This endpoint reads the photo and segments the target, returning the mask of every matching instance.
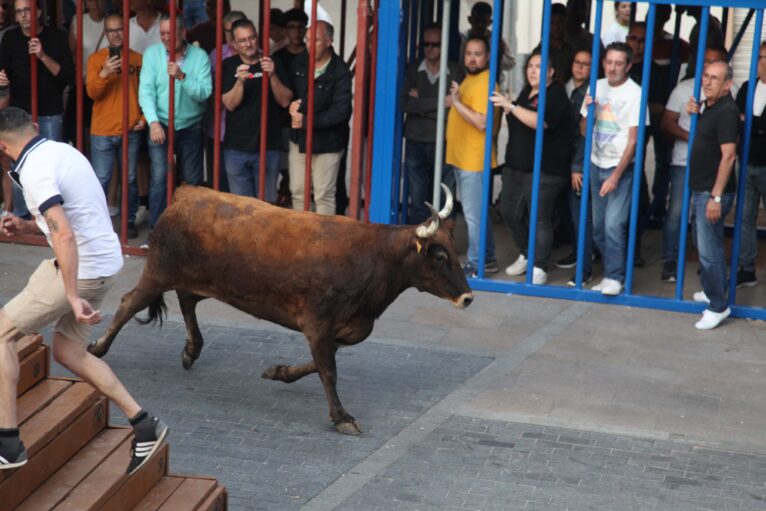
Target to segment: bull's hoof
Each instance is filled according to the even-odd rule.
[[[277,374],[279,370],[279,369],[284,366],[277,365],[273,365],[275,366],[271,366],[264,371],[261,376],[262,379],[275,380],[277,379]]]
[[[196,360],[191,357],[184,351],[182,354],[182,364],[183,368],[187,370],[191,368],[195,361]]]
[[[335,424],[335,427],[338,432],[348,435],[358,435],[362,433],[362,431],[360,427],[356,421],[351,421],[349,422],[340,422]]]
[[[108,346],[104,341],[103,343],[103,337],[91,344],[87,347],[87,351],[98,358],[102,358],[108,351]]]

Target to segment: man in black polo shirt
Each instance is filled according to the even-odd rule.
[[[65,88],[74,82],[74,66],[69,48],[67,35],[59,29],[38,24],[39,29],[37,37],[31,38],[31,0],[15,0],[14,5],[15,18],[19,25],[4,33],[0,47],[0,109],[10,106],[18,107],[28,112],[31,112],[31,81],[30,54],[36,54],[38,75],[37,81],[38,123],[40,134],[50,140],[63,141],[63,115],[64,111],[63,94]],[[23,218],[31,218],[25,204],[21,191],[14,187],[13,201],[14,205],[13,213]],[[39,20],[41,10],[38,1],[37,15]]]
[[[231,192],[240,195],[255,197],[257,193],[260,164],[261,102],[263,75],[267,72],[270,88],[268,112],[265,196],[259,199],[275,202],[279,160],[282,143],[279,110],[289,104],[292,94],[279,78],[278,72],[286,82],[287,78],[269,56],[260,57],[256,29],[250,20],[242,19],[232,23],[232,37],[237,54],[224,60],[222,64],[222,101],[227,110],[225,135],[224,139],[225,167]]]
[[[702,291],[694,294],[694,301],[709,303],[701,318],[694,326],[698,329],[713,329],[730,314],[727,298],[727,273],[724,242],[724,220],[733,205],[736,188],[736,180],[732,171],[736,156],[736,145],[739,117],[739,109],[730,94],[733,74],[732,68],[723,60],[709,63],[704,69],[702,79],[702,88],[707,99],[701,105],[692,97],[687,105],[687,111],[692,114],[701,112],[692,146],[690,169],[690,187],[692,191],[692,205],[695,218],[696,242],[700,260]]]

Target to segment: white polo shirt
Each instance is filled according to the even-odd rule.
[[[137,17],[133,16],[129,21],[129,45],[130,49],[143,55],[148,47],[162,42],[160,35],[160,21],[161,15],[159,13],[157,17],[147,32],[138,24]]]
[[[51,245],[50,232],[43,215],[52,206],[61,204],[74,233],[78,249],[78,279],[93,279],[115,275],[123,267],[123,259],[119,240],[112,227],[104,192],[89,162],[79,151],[67,144],[48,140],[38,135],[25,146],[14,167],[19,176],[28,208]]]

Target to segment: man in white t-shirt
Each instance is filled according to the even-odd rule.
[[[11,214],[0,219],[0,228],[8,236],[43,231],[56,257],[44,260],[30,277],[26,287],[0,310],[0,470],[19,467],[27,463],[27,454],[19,436],[16,395],[19,372],[16,341],[55,322],[52,344],[54,359],[75,374],[89,382],[119,407],[129,419],[135,433],[128,475],[139,469],[160,446],[168,430],[165,424],[143,410],[128,392],[107,364],[87,351],[92,326],[101,321],[101,312],[97,308],[123,265],[120,243],[112,227],[103,191],[88,160],[72,146],[42,138],[28,113],[16,107],[8,107],[0,113],[0,148],[16,162],[10,178],[21,188],[33,220],[24,220]]]
[[[155,2],[152,0],[130,0],[130,9],[137,14],[129,20],[129,39],[130,49],[143,55],[148,47],[161,43],[160,30],[160,19],[161,13],[155,7]]]
[[[641,89],[628,75],[632,59],[632,49],[624,43],[612,43],[606,49],[603,61],[606,77],[597,81],[595,100],[587,94],[581,112],[581,132],[586,133],[588,108],[591,103],[596,104],[596,119],[594,123],[590,180],[593,216],[594,238],[604,260],[604,279],[592,288],[606,295],[618,295],[622,290],[625,276],[627,241],[627,229],[631,200],[633,173],[632,163],[635,153],[640,112]],[[646,114],[646,126],[650,124]]]
[[[663,263],[661,279],[667,282],[674,282],[677,277],[677,264],[684,184],[687,161],[689,131],[692,120],[686,110],[686,104],[694,93],[694,78],[688,78],[681,81],[673,90],[666,104],[661,123],[661,129],[670,139],[674,140],[671,158],[670,177],[670,188],[668,210],[663,226],[663,248],[662,253]],[[725,60],[727,53],[725,47],[707,47],[704,57],[705,65],[718,61]],[[705,100],[704,92],[700,89],[701,101]]]

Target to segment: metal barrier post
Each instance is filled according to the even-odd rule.
[[[313,137],[315,88],[315,73],[317,13],[317,0],[311,0],[311,23],[309,31],[308,53],[309,61],[308,65],[307,90],[307,105],[305,123],[306,132],[305,147],[304,201],[304,211],[309,211],[311,199],[312,182],[311,178],[312,168],[311,162],[313,154]]]
[[[267,73],[262,71],[261,107],[260,130],[260,145],[258,186],[257,197],[261,200],[266,201],[267,150],[268,112],[270,89],[269,91],[270,78]],[[264,12],[262,38],[263,42],[262,47],[262,52],[264,57],[270,56],[270,22],[271,0],[263,0],[263,14]]]
[[[588,106],[586,125],[583,171],[583,178],[581,190],[579,218],[578,223],[577,260],[575,275],[575,286],[577,290],[582,289],[584,251],[587,216],[587,210],[590,206],[590,183],[591,157],[595,119],[597,112],[595,102]],[[592,62],[589,80],[589,94],[592,98],[596,98],[600,51],[600,37],[594,37],[592,47]],[[604,5],[602,0],[596,0],[596,13],[594,29],[595,34],[601,34],[602,17]]]
[[[543,11],[542,32],[541,64],[536,126],[531,197],[529,227],[526,284],[531,285],[533,281],[533,276],[535,264],[536,249],[535,245],[537,232],[539,201],[539,190],[541,178],[542,155],[544,138],[546,101],[547,97],[547,74],[549,62],[551,5],[551,0],[545,0]]]
[[[632,290],[635,254],[637,239],[637,228],[639,209],[639,200],[640,186],[644,171],[647,108],[648,104],[651,75],[652,53],[653,47],[656,12],[656,4],[650,4],[647,20],[646,35],[642,75],[638,133],[633,168],[633,176],[629,225],[626,269],[625,276],[625,294],[632,295]]]
[[[683,199],[679,239],[679,250],[677,268],[677,277],[675,295],[676,300],[683,300],[683,289],[685,277],[686,247],[690,202],[689,175],[691,155],[699,114],[691,114],[687,153],[687,159],[685,171]],[[700,100],[701,78],[704,65],[704,59],[709,23],[709,7],[703,7],[702,9],[696,60],[693,97],[698,101]]]
[[[745,114],[744,138],[740,158],[740,166],[733,240],[732,245],[729,280],[729,304],[735,304],[736,298],[737,272],[739,260],[741,240],[742,236],[741,232],[743,217],[746,185],[751,138],[754,96],[758,80],[757,69],[760,55],[763,19],[763,10],[759,9],[757,13],[753,39],[754,43],[752,48]]]
[[[363,147],[363,134],[365,118],[365,96],[364,92],[367,88],[368,60],[369,0],[360,0],[357,9],[357,31],[355,76],[353,106],[351,157],[351,183],[349,197],[349,214],[351,218],[358,219],[359,215],[360,192],[359,188],[361,180]]]

